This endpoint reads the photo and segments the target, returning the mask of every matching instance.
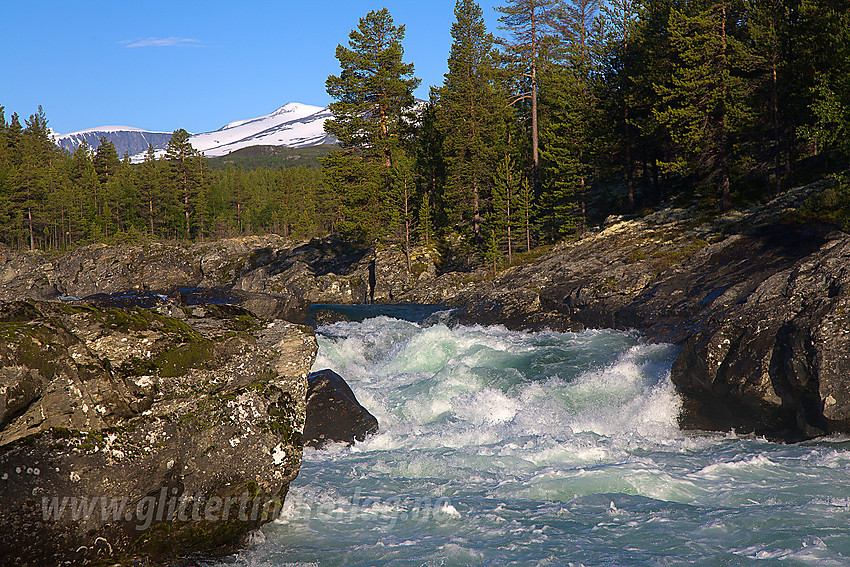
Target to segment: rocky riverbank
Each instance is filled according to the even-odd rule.
[[[448,299],[461,310],[461,319],[472,322],[500,322],[515,328],[553,328],[565,330],[599,327],[640,329],[652,340],[682,344],[682,352],[674,366],[672,379],[685,401],[679,424],[688,429],[751,432],[790,442],[824,434],[850,432],[850,285],[850,236],[826,226],[802,225],[784,220],[822,187],[812,186],[790,191],[769,203],[702,222],[692,212],[671,208],[637,219],[610,219],[608,226],[577,241],[562,245],[533,263],[508,270]]]
[[[157,564],[198,551],[229,551],[249,532],[273,518],[300,466],[308,373],[316,355],[316,343],[311,328],[279,320],[262,320],[239,306],[210,304],[185,307],[163,301],[149,308],[109,306],[102,295],[98,301],[49,302],[31,299],[0,304],[0,526],[0,555],[5,565]]]
[[[136,288],[169,295],[180,306],[204,302],[237,304],[258,316],[304,322],[310,304],[441,303],[457,308],[461,321],[482,324],[498,323],[517,329],[576,330],[589,327],[639,328],[651,339],[683,345],[672,376],[686,403],[680,421],[686,428],[755,432],[786,441],[850,430],[850,387],[845,386],[846,319],[848,235],[828,227],[787,222],[787,215],[824,187],[816,185],[791,190],[769,203],[709,218],[696,211],[669,207],[639,218],[612,218],[577,241],[560,244],[534,260],[492,275],[441,270],[440,258],[433,250],[415,249],[409,273],[401,251],[354,246],[332,237],[297,243],[274,236],[240,238],[188,246],[155,244],[120,247],[91,246],[60,255],[32,254],[0,249],[0,299],[79,297]]]

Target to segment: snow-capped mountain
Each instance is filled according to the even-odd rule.
[[[324,132],[324,121],[332,116],[328,109],[299,103],[288,103],[269,115],[229,123],[214,132],[195,134],[190,137],[190,142],[195,149],[202,152],[208,157],[217,157],[245,147],[260,145],[283,146],[299,148],[336,142],[333,137]],[[118,126],[104,126],[56,136],[56,143],[72,153],[84,139],[91,148],[99,147],[101,136],[114,143],[119,156],[123,156],[126,151],[134,162],[142,161],[150,143],[154,146],[158,157],[164,154],[171,133],[149,132],[137,128]]]
[[[204,152],[207,157],[222,156],[239,149],[257,145],[285,146],[295,148],[299,148],[336,142],[333,138],[324,132],[324,121],[332,116],[328,109],[299,103],[288,103],[270,114],[262,117],[232,122],[213,132],[192,135],[190,142],[195,149]]]
[[[103,126],[103,127],[87,129],[67,134],[55,134],[55,141],[62,148],[72,154],[83,141],[91,148],[96,149],[100,144],[101,136],[112,142],[116,149],[119,157],[123,157],[126,153],[133,155],[146,152],[150,144],[156,150],[165,149],[171,136],[171,132],[152,132],[128,126]]]

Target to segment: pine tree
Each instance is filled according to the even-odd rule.
[[[613,103],[611,109],[612,117],[619,126],[618,136],[623,156],[622,165],[626,178],[628,210],[633,211],[635,207],[633,140],[631,112],[635,93],[632,75],[634,66],[632,60],[633,55],[632,43],[638,16],[636,0],[611,0],[601,6],[602,20],[606,43],[606,56],[610,78],[610,93]]]
[[[517,208],[519,215],[519,220],[525,236],[526,246],[526,252],[530,252],[531,247],[532,220],[534,213],[534,203],[533,192],[527,179],[523,178],[520,184],[517,196]]]
[[[427,248],[430,248],[431,244],[432,235],[434,231],[433,218],[433,210],[429,194],[426,190],[422,193],[418,211],[418,227],[420,237],[424,239],[424,243]]]
[[[392,175],[392,190],[388,196],[391,206],[391,230],[396,233],[396,239],[402,242],[406,259],[407,271],[411,273],[411,257],[410,253],[411,235],[414,226],[415,200],[414,167],[413,159],[408,156],[406,152],[399,151],[393,156]]]
[[[739,71],[742,64],[748,57],[745,46],[735,37],[737,23],[742,21],[731,0],[712,0],[705,4],[690,5],[690,11],[672,10],[669,23],[671,43],[678,57],[672,77],[672,86],[659,85],[657,89],[665,105],[657,114],[658,120],[667,127],[672,139],[682,153],[678,159],[667,163],[667,167],[676,172],[697,171],[707,182],[716,184],[722,211],[730,208],[730,173],[736,134],[741,131],[749,118],[750,110],[747,105],[747,85]]]
[[[528,100],[530,104],[529,112],[531,125],[531,141],[534,191],[537,192],[540,175],[538,108],[538,85],[542,54],[546,51],[547,45],[552,39],[552,20],[558,4],[555,0],[507,0],[507,5],[496,9],[504,15],[498,20],[504,24],[500,27],[513,37],[503,42],[516,67],[517,82],[528,86],[510,102],[515,104],[522,100]]]
[[[155,221],[159,214],[159,209],[161,205],[161,196],[159,193],[160,181],[158,173],[158,163],[153,146],[150,143],[142,163],[138,167],[137,184],[138,182],[138,193],[142,200],[142,209],[140,212],[142,216],[147,218],[146,229],[151,237],[155,237],[156,233],[155,226]]]
[[[442,220],[445,216],[442,205],[442,190],[444,186],[446,164],[443,155],[443,147],[444,137],[438,126],[439,117],[438,98],[436,90],[432,86],[431,99],[423,108],[420,115],[420,123],[417,129],[414,147],[416,154],[416,167],[418,176],[420,180],[422,197],[419,209],[419,233],[420,239],[424,237],[426,246],[430,246],[435,227],[446,225]]]
[[[807,138],[817,144],[818,150],[838,150],[846,157],[850,156],[850,74],[847,70],[850,66],[850,3],[846,0],[803,0],[800,12],[810,29],[816,29],[805,54],[812,73],[812,83],[809,87],[810,102],[809,107],[814,117],[814,124],[804,129]]]
[[[404,63],[402,42],[405,34],[404,25],[395,26],[388,9],[373,11],[360,20],[358,28],[350,32],[348,48],[338,45],[336,55],[341,67],[340,76],[329,76],[326,83],[328,94],[336,100],[328,106],[334,117],[326,121],[325,130],[337,138],[342,148],[363,150],[366,154],[382,156],[385,166],[390,166],[394,138],[398,139],[407,128],[404,118],[414,105],[413,91],[421,82],[413,76],[413,65]]]
[[[36,249],[35,238],[37,228],[43,228],[47,222],[42,216],[47,191],[54,186],[52,162],[55,152],[55,147],[50,137],[46,117],[40,105],[38,111],[26,121],[26,128],[21,132],[19,149],[20,163],[12,199],[12,220],[20,236],[25,236],[28,241],[30,250]]]
[[[561,40],[559,52],[560,66],[550,72],[548,97],[551,115],[541,138],[545,177],[538,204],[544,230],[553,241],[584,226],[584,201],[594,163],[604,139],[598,125],[600,112],[596,84],[601,73],[602,30],[598,0],[575,0],[560,11],[557,26]]]
[[[748,4],[747,31],[752,45],[756,71],[756,86],[755,97],[767,103],[754,106],[754,110],[761,115],[759,122],[762,129],[770,132],[763,143],[750,144],[753,156],[768,154],[771,158],[774,181],[774,192],[780,192],[783,180],[783,169],[782,112],[780,102],[780,80],[783,76],[784,64],[782,55],[783,43],[789,32],[790,11],[785,0],[750,0]]]
[[[167,146],[165,158],[170,166],[167,177],[167,185],[173,190],[174,194],[179,200],[182,211],[183,221],[182,231],[185,238],[192,238],[191,221],[195,209],[199,183],[196,153],[189,140],[190,135],[185,129],[178,129],[173,132]]]
[[[499,263],[503,257],[499,248],[497,236],[495,230],[490,230],[486,248],[484,256],[487,263],[492,265],[493,275],[495,276],[497,272]]]
[[[453,214],[451,221],[456,223],[466,216],[471,220],[473,236],[477,243],[481,238],[482,200],[486,191],[492,184],[499,148],[504,145],[506,98],[496,87],[497,75],[497,62],[493,36],[487,33],[480,6],[472,0],[458,0],[455,9],[456,20],[451,29],[453,43],[443,86],[436,91],[437,97],[438,126],[443,136],[443,155],[446,162],[446,187],[444,198]]]
[[[405,147],[410,133],[410,113],[414,105],[413,91],[420,82],[413,76],[414,66],[403,62],[404,25],[395,26],[388,10],[384,8],[361,18],[357,29],[350,31],[348,47],[339,44],[335,53],[341,68],[340,76],[329,76],[326,83],[328,93],[335,101],[329,105],[333,118],[326,121],[325,130],[339,141],[342,150],[330,154],[324,159],[325,183],[340,194],[342,217],[340,227],[358,233],[365,238],[375,238],[385,231],[388,212],[382,205],[382,198],[390,189],[393,154]]]
[[[95,151],[93,162],[100,183],[105,186],[111,176],[115,176],[120,163],[118,154],[112,141],[107,140],[105,136],[101,136],[98,148]]]
[[[116,184],[117,172],[120,162],[118,155],[113,143],[102,136],[98,147],[93,158],[93,164],[99,182],[97,186],[99,190],[95,194],[95,204],[99,221],[107,238],[110,233],[110,222],[112,214],[112,209],[118,197],[118,189]]]
[[[512,265],[513,251],[513,228],[517,227],[518,196],[521,180],[513,159],[507,153],[497,169],[496,182],[493,192],[492,208],[493,212],[491,224],[492,233],[497,234],[499,240],[503,239],[507,247],[508,265]]]
[[[90,238],[99,239],[102,232],[97,221],[97,213],[94,199],[100,190],[97,175],[92,162],[92,152],[84,141],[75,149],[71,160],[70,175],[73,197],[72,211],[69,216],[68,225],[69,240],[73,243],[82,242]]]

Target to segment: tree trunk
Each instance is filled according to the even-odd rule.
[[[480,225],[481,223],[480,208],[479,189],[477,180],[473,182],[473,231],[476,244],[480,243]]]
[[[27,211],[28,213],[29,236],[30,246],[30,251],[35,251],[34,239],[33,222],[32,218],[31,207],[28,207]]]
[[[532,83],[531,88],[532,116],[532,147],[533,169],[533,177],[534,191],[535,195],[539,195],[539,158],[538,135],[538,108],[537,85],[537,77],[536,50],[533,54],[531,76]]]
[[[407,184],[405,181],[404,190],[404,203],[405,225],[405,250],[406,262],[408,274],[412,272],[410,252],[410,232],[409,209],[409,197]]]

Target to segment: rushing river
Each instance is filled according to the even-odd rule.
[[[606,565],[850,565],[850,440],[835,438],[794,445],[773,444],[759,438],[681,432],[675,422],[680,403],[668,376],[677,347],[645,343],[637,333],[597,330],[575,333],[515,333],[500,327],[448,326],[437,316],[420,324],[380,315],[358,323],[338,323],[316,329],[320,348],[314,369],[332,368],[348,381],[361,403],[380,420],[380,433],[352,447],[336,445],[327,450],[306,449],[299,478],[292,485],[280,519],[264,528],[253,547],[213,565],[277,566],[308,564],[321,566],[442,565]]]

